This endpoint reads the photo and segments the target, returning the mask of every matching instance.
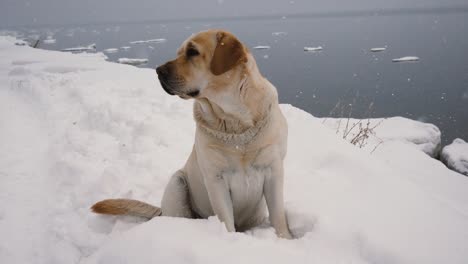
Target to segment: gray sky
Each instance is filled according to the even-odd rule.
[[[155,0],[28,0],[0,0],[0,27],[16,26],[20,25],[49,24],[58,25],[79,23],[150,20],[165,19],[194,18],[255,15],[269,15],[273,14],[284,15],[294,13],[319,12],[354,11],[399,8],[430,8],[442,6],[451,6],[468,5],[467,0],[314,0],[263,0],[259,1],[251,0],[168,0],[161,1]]]

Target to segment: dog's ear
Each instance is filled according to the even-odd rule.
[[[242,43],[235,37],[229,33],[220,31],[216,35],[217,45],[214,52],[211,62],[210,67],[211,72],[215,75],[220,75],[228,71],[238,64],[240,61],[246,62],[247,60],[246,54]]]

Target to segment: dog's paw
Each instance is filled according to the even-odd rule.
[[[295,237],[290,233],[292,232],[286,232],[282,233],[277,233],[277,236],[281,238],[291,240],[291,239],[295,239]]]

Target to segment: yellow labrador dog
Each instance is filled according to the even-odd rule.
[[[165,190],[160,208],[136,200],[118,199],[105,200],[95,204],[92,208],[95,213],[136,215],[151,218],[159,215],[192,218],[206,218],[215,214],[230,232],[247,230],[260,224],[265,220],[267,206],[270,221],[279,237],[292,238],[286,219],[283,198],[283,162],[287,147],[287,123],[279,108],[277,92],[274,86],[261,75],[253,57],[245,46],[231,33],[220,30],[207,30],[194,35],[185,41],[177,52],[177,57],[156,69],[160,83],[166,92],[171,95],[176,95],[184,99],[194,99],[193,114],[197,125],[193,149],[184,167],[173,175]]]

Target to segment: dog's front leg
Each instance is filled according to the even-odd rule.
[[[264,187],[264,193],[269,213],[269,217],[270,221],[276,232],[278,236],[284,238],[291,239],[293,238],[289,230],[286,218],[284,206],[283,193],[283,164],[282,160],[272,163],[271,168],[271,173],[267,174],[265,178]]]
[[[225,224],[228,231],[231,232],[235,232],[234,218],[233,211],[233,207],[228,185],[223,176],[221,171],[216,173],[210,173],[210,175],[205,178],[205,183],[212,208],[214,212],[217,216],[219,220]]]

